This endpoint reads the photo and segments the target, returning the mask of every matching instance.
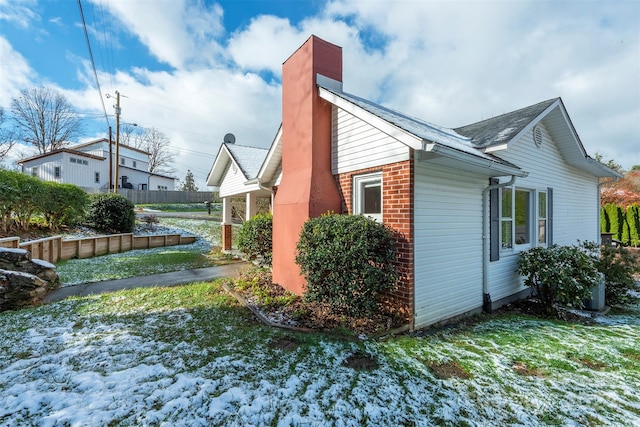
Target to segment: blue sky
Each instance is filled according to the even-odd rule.
[[[307,1],[81,0],[102,92],[97,90],[76,0],[0,0],[0,106],[7,108],[22,89],[46,84],[60,90],[86,119],[85,134],[79,142],[106,135],[107,129],[102,100],[113,126],[113,96],[117,89],[122,95],[122,121],[162,130],[170,139],[177,154],[176,176],[182,179],[191,168],[201,189],[225,133],[234,132],[238,144],[268,147],[280,123],[281,96],[280,73],[282,62],[313,33],[344,48],[344,90],[439,125],[455,128],[560,95],[588,154],[600,153],[628,168],[640,163],[640,3],[636,1],[455,1],[313,0]]]

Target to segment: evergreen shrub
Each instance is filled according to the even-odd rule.
[[[356,316],[369,315],[378,309],[378,297],[380,292],[394,289],[398,277],[395,264],[396,258],[396,248],[392,230],[386,226],[370,218],[359,215],[348,215],[326,214],[309,220],[304,224],[297,247],[296,261],[306,278],[306,286],[304,296],[307,300],[327,303],[333,310]]]
[[[607,305],[622,305],[635,302],[636,298],[633,298],[628,291],[638,290],[634,274],[640,272],[640,266],[638,257],[625,247],[617,247],[609,245],[604,245],[600,246],[596,243],[590,242],[585,242],[582,245],[595,261],[596,268],[605,275],[605,301]]]
[[[118,194],[110,193],[101,193],[99,194],[92,194],[89,199],[89,203],[87,211],[86,224],[90,227],[102,232],[111,233],[129,233],[133,232],[135,224],[135,215],[133,203],[123,196]]]
[[[259,214],[244,223],[238,235],[238,249],[242,252],[250,259],[255,259],[260,255],[262,264],[267,265],[271,265],[272,259],[272,215],[270,214]]]
[[[62,225],[73,226],[83,221],[87,207],[89,198],[86,192],[77,186],[70,184],[60,184],[52,182],[42,182],[46,196],[46,201],[41,210],[48,226],[53,230],[57,230]]]
[[[584,249],[577,246],[565,246],[553,245],[549,247],[535,247],[521,253],[519,258],[517,271],[520,275],[525,276],[525,284],[534,290],[545,311],[550,314],[555,312],[555,304],[578,308],[583,308],[583,300],[589,297],[592,288],[598,284],[599,274],[595,261]]]

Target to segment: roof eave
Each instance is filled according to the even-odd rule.
[[[500,162],[475,156],[458,150],[428,141],[425,142],[422,152],[427,153],[431,153],[446,157],[462,164],[472,165],[485,173],[489,176],[501,176],[514,175],[518,177],[527,177],[529,173],[515,166],[510,166]]]

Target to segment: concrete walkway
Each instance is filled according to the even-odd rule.
[[[234,277],[243,270],[249,268],[250,264],[245,262],[239,262],[230,264],[212,267],[172,272],[145,276],[133,277],[124,279],[112,280],[62,287],[49,293],[43,301],[45,303],[59,301],[70,296],[84,296],[95,294],[106,293],[126,289],[162,286],[170,286],[195,282],[208,281],[220,278]]]

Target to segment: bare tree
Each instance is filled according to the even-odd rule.
[[[4,108],[0,107],[0,163],[4,159],[15,143],[14,129],[11,129],[6,117],[5,114]]]
[[[79,135],[83,123],[64,95],[54,89],[43,87],[22,90],[20,95],[12,100],[12,110],[14,114],[14,119],[17,125],[20,138],[26,143],[34,146],[40,154],[46,153],[66,146],[71,138]]]
[[[176,156],[176,152],[170,149],[170,140],[164,133],[157,129],[153,128],[146,128],[142,135],[133,139],[133,147],[149,152],[149,172],[171,174],[175,172],[173,165]]]

